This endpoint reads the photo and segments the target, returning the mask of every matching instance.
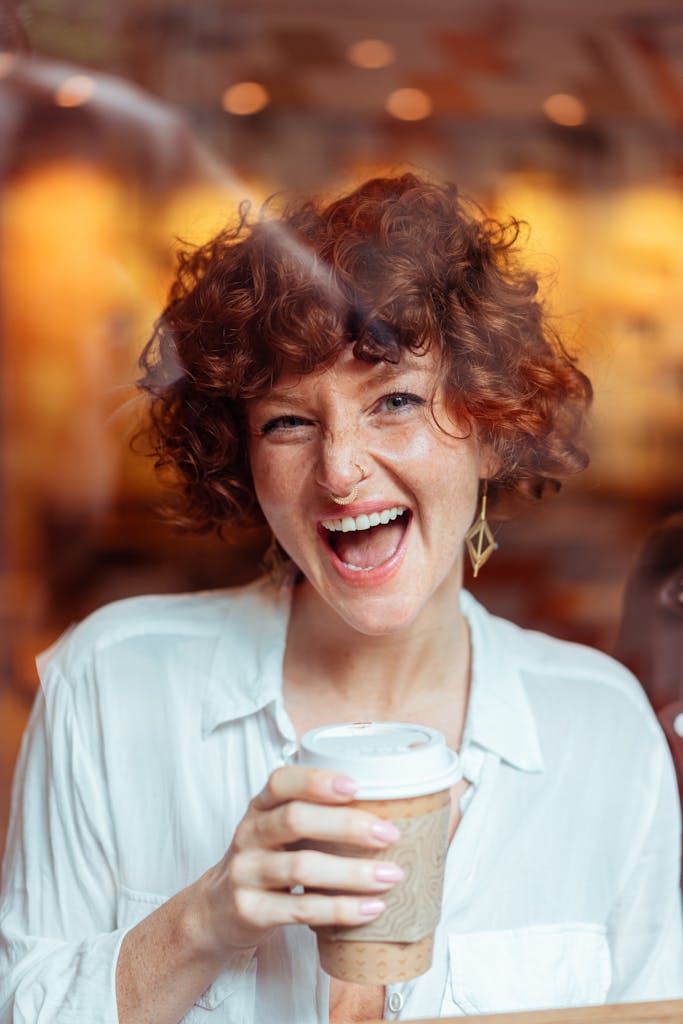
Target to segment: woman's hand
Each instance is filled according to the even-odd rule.
[[[379,896],[402,878],[401,868],[389,862],[337,856],[312,849],[316,841],[349,843],[373,852],[388,847],[400,834],[393,824],[349,805],[356,787],[352,779],[321,770],[290,766],[275,770],[262,791],[253,799],[223,860],[202,878],[207,898],[208,925],[214,950],[254,947],[262,943],[277,926],[289,924],[358,926],[378,916],[385,907]],[[303,885],[305,893],[293,894],[292,888]]]

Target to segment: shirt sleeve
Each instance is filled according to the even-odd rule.
[[[73,688],[52,663],[47,668],[24,738],[14,783],[13,808],[3,872],[3,890],[0,902],[0,1024],[118,1024],[116,969],[122,939],[136,922],[127,921],[119,928],[119,866],[100,733],[102,717],[96,685],[78,686],[76,701]],[[221,1006],[230,1024],[252,1024],[256,973],[255,950],[236,950],[225,962],[224,969],[194,1004],[198,1014]],[[196,1019],[192,1010],[184,1019]]]
[[[683,998],[683,937],[680,878],[681,858],[681,832],[680,805],[675,775],[665,740],[661,736],[653,761],[652,780],[653,803],[645,824],[645,828],[608,921],[608,933],[612,954],[612,983],[606,1002],[631,1002]]]
[[[78,731],[71,689],[53,674],[36,700],[22,746],[14,784],[12,817],[3,871],[3,893],[0,905],[0,1024],[50,1024],[57,1021],[61,1024],[117,1024],[115,970],[120,944],[126,929],[116,929],[115,863],[105,800],[97,781],[97,770]]]

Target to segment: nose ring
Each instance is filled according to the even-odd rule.
[[[356,483],[347,495],[343,496],[333,494],[332,492],[328,492],[329,496],[334,503],[340,505],[347,505],[352,503],[356,500],[358,493],[358,486]],[[360,474],[359,483],[366,479],[367,474],[361,466],[356,463],[354,463],[355,468],[357,468]]]
[[[358,493],[358,489],[356,485],[354,485],[348,495],[342,496],[335,495],[329,492],[329,496],[333,502],[339,505],[348,505],[355,501]]]

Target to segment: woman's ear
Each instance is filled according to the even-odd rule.
[[[480,479],[493,481],[498,473],[502,466],[502,461],[499,455],[490,447],[486,447],[481,450],[480,471]]]

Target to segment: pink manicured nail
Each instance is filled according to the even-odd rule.
[[[381,821],[372,825],[372,832],[375,837],[383,841],[390,842],[395,842],[400,836],[400,831],[394,824],[388,821]]]
[[[361,901],[360,908],[360,912],[366,916],[376,916],[385,909],[385,904],[383,901],[375,899]]]
[[[356,781],[349,777],[345,776],[336,776],[332,783],[332,787],[335,792],[341,795],[350,796],[356,792],[358,785]]]
[[[375,867],[375,876],[376,880],[384,882],[395,882],[399,881],[404,877],[404,873],[400,866],[391,864],[386,864]]]

